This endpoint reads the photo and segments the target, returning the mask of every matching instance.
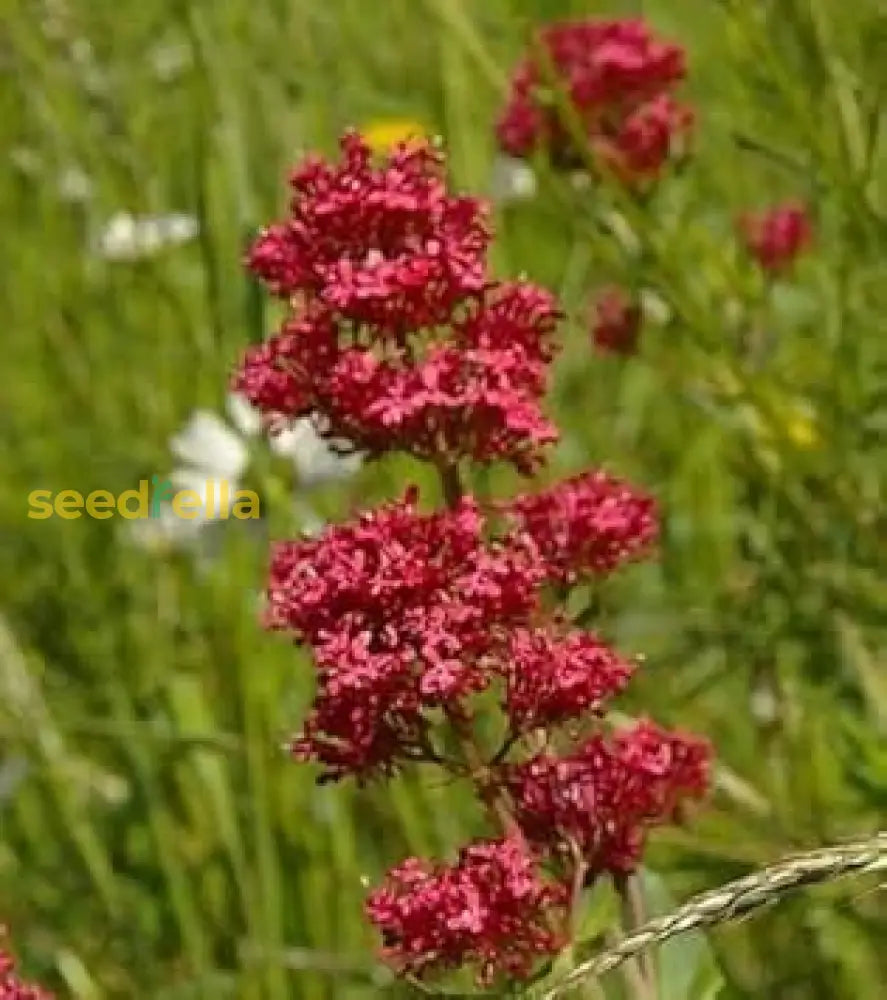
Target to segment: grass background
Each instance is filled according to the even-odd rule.
[[[26,520],[26,497],[33,488],[119,491],[170,465],[167,441],[197,405],[220,409],[231,365],[274,321],[239,265],[249,235],[283,206],[285,168],[310,148],[332,151],[342,128],[388,118],[414,118],[445,139],[454,188],[487,192],[495,153],[492,123],[530,25],[560,16],[637,11],[689,49],[688,95],[700,113],[694,158],[632,221],[646,248],[637,255],[599,228],[600,214],[622,205],[612,192],[579,192],[543,170],[534,202],[498,208],[494,266],[502,276],[524,272],[559,292],[568,314],[552,409],[565,432],[548,477],[602,463],[654,489],[667,514],[661,561],[626,572],[598,594],[600,628],[648,662],[622,707],[703,732],[716,742],[720,771],[713,801],[687,829],[656,836],[648,861],[654,905],[727,879],[791,850],[875,830],[887,811],[885,521],[887,198],[883,120],[887,16],[877,0],[575,2],[563,0],[228,0],[224,3],[163,0],[2,0],[0,111],[3,347],[0,529],[0,802],[0,908],[30,969],[68,997],[366,998],[390,990],[360,913],[365,883],[408,852],[444,854],[483,826],[463,790],[404,778],[387,789],[315,788],[312,774],[277,751],[311,698],[310,668],[282,639],[261,633],[254,618],[266,548],[234,532],[209,570],[123,545],[111,522]],[[744,925],[662,949],[662,1000],[754,997],[877,1000],[886,982],[884,889],[860,884],[812,892]],[[768,292],[734,244],[734,214],[784,197],[807,198],[815,216],[818,243],[793,276]],[[645,330],[641,355],[627,364],[591,354],[584,317],[591,290],[612,279],[656,292],[672,319]],[[117,212],[189,212],[200,218],[200,240],[133,265],[101,261],[90,249],[104,222]],[[392,461],[315,500],[330,518],[398,492],[409,468]],[[61,182],[73,167],[91,179],[92,197],[72,203]],[[744,325],[759,331],[770,347],[754,360],[736,348]],[[475,486],[505,494],[514,483],[498,471]],[[605,904],[595,901],[586,919],[589,938],[599,931]],[[271,534],[292,530],[284,514],[272,515]]]

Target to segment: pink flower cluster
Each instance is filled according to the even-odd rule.
[[[451,866],[409,858],[368,898],[367,913],[382,934],[385,958],[401,973],[419,975],[470,963],[481,981],[527,976],[539,955],[552,954],[566,942],[578,863],[586,880],[608,872],[620,876],[638,864],[648,828],[678,818],[682,802],[705,790],[708,751],[703,742],[645,724],[605,737],[607,705],[628,683],[636,665],[550,607],[574,584],[650,553],[659,531],[654,499],[607,473],[592,470],[537,492],[484,506],[461,488],[462,460],[506,459],[526,473],[543,460],[542,447],[557,435],[540,410],[552,358],[558,309],[549,293],[526,283],[496,283],[486,276],[484,254],[490,237],[478,202],[448,195],[441,179],[441,157],[423,144],[402,145],[377,167],[361,139],[349,134],[342,142],[343,163],[334,167],[316,159],[294,174],[291,218],[265,232],[252,251],[249,264],[291,307],[282,331],[247,355],[235,383],[273,422],[309,415],[337,446],[372,453],[401,450],[431,461],[440,475],[447,508],[424,512],[417,491],[307,539],[278,543],[272,553],[266,619],[312,652],[316,676],[315,702],[291,747],[294,757],[321,765],[321,780],[385,776],[411,763],[432,764],[471,784],[501,835],[466,846]],[[650,43],[646,55],[667,78],[670,58]],[[476,724],[482,712],[495,715],[483,729]],[[639,75],[632,90],[647,93]]]
[[[813,242],[813,228],[807,209],[803,204],[791,201],[762,212],[747,212],[740,216],[738,226],[747,250],[766,272],[776,273],[786,270],[803,250]]]
[[[0,1000],[53,1000],[53,995],[38,985],[22,981],[15,972],[16,963],[12,955],[3,948],[2,944],[6,936],[5,928],[0,924]]]
[[[290,302],[290,314],[278,335],[248,352],[233,383],[272,423],[314,414],[323,433],[333,441],[347,441],[370,456],[399,449],[426,459],[509,460],[525,472],[537,465],[542,447],[556,440],[556,429],[540,410],[559,312],[550,293],[527,283],[498,283],[488,276],[485,256],[490,237],[484,207],[477,199],[449,195],[443,182],[443,157],[423,142],[400,145],[380,166],[374,163],[369,146],[355,134],[342,137],[342,163],[334,166],[315,159],[293,173],[290,218],[267,229],[255,243],[247,263],[272,291]]]
[[[658,177],[669,157],[685,145],[693,126],[693,110],[674,99],[671,92],[687,73],[683,48],[656,39],[642,19],[592,20],[557,23],[542,30],[539,39],[580,120],[588,142],[599,163],[629,184]],[[583,161],[553,101],[543,95],[550,78],[533,54],[522,61],[513,74],[510,98],[496,129],[502,150],[514,157],[527,157],[540,148],[547,151],[555,164],[580,165]]]

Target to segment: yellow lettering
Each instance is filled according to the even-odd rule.
[[[115,498],[111,492],[104,490],[98,490],[92,492],[87,496],[85,504],[86,513],[92,518],[97,519],[107,519],[113,516],[113,512],[115,507]]]
[[[183,490],[176,493],[172,500],[172,509],[174,514],[178,517],[188,520],[193,520],[198,516],[201,499],[196,490]]]
[[[30,493],[28,497],[29,510],[26,516],[31,519],[46,519],[52,516],[53,510],[50,490],[35,490]]]
[[[149,500],[148,480],[141,479],[137,490],[128,490],[121,493],[117,499],[117,510],[121,517],[128,519],[146,518],[148,516]],[[135,509],[128,508],[128,501],[133,498],[138,502]]]
[[[56,514],[63,519],[77,519],[81,517],[81,510],[83,506],[83,498],[81,494],[74,490],[65,490],[58,493],[56,496],[54,505]]]
[[[241,520],[250,519],[257,519],[260,517],[259,500],[257,493],[251,490],[239,490],[236,492],[232,512],[234,517]]]

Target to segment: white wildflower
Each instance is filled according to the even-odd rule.
[[[192,52],[190,46],[182,40],[168,40],[157,44],[148,51],[147,59],[155,77],[160,83],[171,83],[186,72],[192,66]]]
[[[59,198],[64,202],[72,204],[85,203],[91,199],[93,192],[93,183],[89,176],[75,164],[63,169],[57,180]]]
[[[189,242],[199,234],[199,222],[192,216],[183,214],[137,217],[125,212],[119,212],[112,217],[98,235],[95,245],[96,254],[105,260],[119,262],[132,262],[152,256],[164,248]]]
[[[491,196],[495,202],[502,204],[532,200],[537,192],[537,179],[531,166],[522,160],[506,156],[500,155],[494,160],[490,183]]]
[[[191,490],[200,500],[196,517],[185,519],[177,516],[169,503],[160,504],[155,517],[128,522],[128,530],[132,540],[144,548],[185,548],[204,544],[201,536],[209,525],[228,519],[249,463],[254,442],[263,432],[261,415],[240,394],[230,394],[226,400],[227,421],[208,409],[195,411],[184,428],[170,439],[170,450],[180,463],[167,478],[173,491]],[[357,454],[339,455],[318,433],[309,419],[305,418],[267,438],[267,445],[273,453],[290,461],[296,474],[297,484],[303,491],[349,477],[356,472],[362,458]],[[322,523],[304,497],[296,496],[293,509],[304,530],[314,533],[322,527]]]

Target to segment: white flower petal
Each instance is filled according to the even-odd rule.
[[[226,411],[235,428],[245,437],[254,437],[262,430],[262,418],[260,412],[240,393],[229,393],[226,400]]]
[[[148,51],[148,61],[155,76],[160,82],[169,83],[184,73],[192,65],[192,56],[191,49],[186,43],[174,40],[169,40],[155,46]]]
[[[199,231],[199,223],[195,217],[179,214],[151,217],[135,217],[125,212],[119,212],[112,217],[98,236],[96,243],[96,252],[108,261],[133,261],[151,256],[164,247],[186,242],[196,237]]]
[[[248,462],[248,449],[244,442],[224,421],[211,411],[199,410],[194,412],[185,428],[170,440],[170,447],[174,454],[185,463],[198,469],[210,476],[232,480],[239,479]]]
[[[170,476],[169,480],[176,491],[190,491],[197,494],[199,501],[195,518],[183,520],[206,522],[220,519],[230,513],[240,483],[235,479],[208,477],[202,470],[195,468],[176,469]]]
[[[75,165],[67,168],[58,176],[58,191],[60,199],[65,202],[74,204],[86,202],[92,197],[94,186],[92,181],[88,175]]]
[[[537,180],[533,169],[522,160],[506,156],[497,156],[493,164],[491,182],[491,195],[496,202],[503,203],[531,200],[537,194]]]
[[[151,552],[160,552],[191,547],[196,544],[202,531],[209,523],[205,518],[190,520],[178,517],[169,504],[160,506],[158,516],[125,521],[122,526],[125,539],[138,547]]]
[[[297,470],[300,485],[309,487],[350,478],[362,464],[360,454],[340,455],[318,434],[309,418],[302,418],[291,427],[271,436],[269,443],[275,454],[290,459]]]

